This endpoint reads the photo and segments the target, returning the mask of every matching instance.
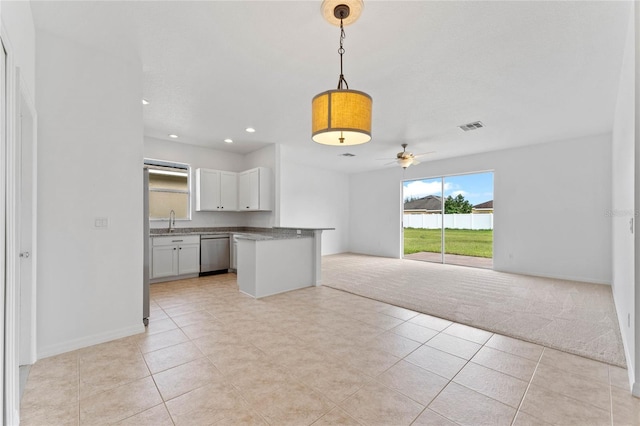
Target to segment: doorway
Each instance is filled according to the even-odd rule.
[[[485,172],[403,181],[403,230],[404,258],[408,259],[492,269],[493,265],[493,171]]]

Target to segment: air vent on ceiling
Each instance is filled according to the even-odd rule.
[[[339,156],[348,157],[355,157],[355,154],[349,153],[342,153],[344,154],[339,154]]]
[[[475,121],[477,122],[468,123],[463,125],[457,126],[464,131],[470,131],[485,127],[483,123],[479,121]]]

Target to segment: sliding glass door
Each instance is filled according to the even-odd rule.
[[[493,242],[493,172],[478,173],[405,181],[403,185],[404,213],[403,219],[404,237],[404,258],[409,259],[487,268],[492,268]]]
[[[403,186],[404,210],[404,252],[405,258],[410,259],[443,263],[443,248],[442,215],[443,183],[441,178],[409,181],[405,181]]]

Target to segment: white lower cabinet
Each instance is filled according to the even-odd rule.
[[[200,271],[200,243],[199,240],[197,244],[192,244],[180,245],[178,248],[178,275],[197,273],[201,272]]]
[[[177,246],[165,246],[155,247],[152,248],[152,265],[151,278],[158,278],[178,275],[178,261]]]
[[[156,237],[152,238],[151,263],[151,279],[199,273],[200,269],[200,235],[191,235],[189,236],[180,236]]]

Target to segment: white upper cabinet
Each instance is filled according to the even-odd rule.
[[[225,210],[238,210],[238,178],[237,173],[222,171],[220,178],[220,186],[221,190],[220,197],[221,208]]]
[[[237,173],[231,172],[198,168],[196,172],[196,211],[238,211],[238,188]]]
[[[269,168],[259,167],[238,174],[238,206],[240,211],[268,211],[272,210],[272,191],[271,172]]]

